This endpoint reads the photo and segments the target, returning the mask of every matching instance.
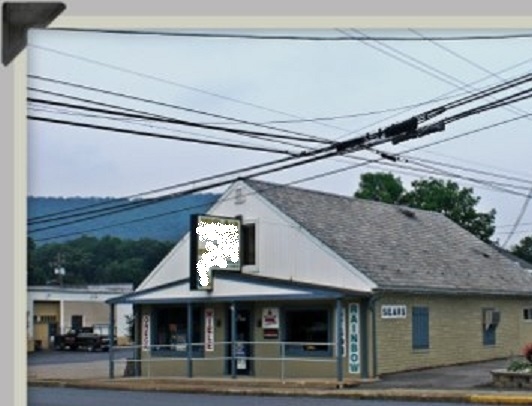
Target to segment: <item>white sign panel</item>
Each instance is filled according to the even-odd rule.
[[[360,339],[359,322],[360,318],[359,305],[356,303],[349,303],[349,317],[348,321],[349,329],[349,335],[348,370],[350,374],[360,374]]]
[[[381,318],[384,319],[391,319],[406,318],[407,316],[407,306],[405,305],[382,305],[381,308]]]
[[[214,309],[208,307],[205,311],[205,352],[214,352],[214,331],[215,333]]]
[[[262,328],[265,329],[278,329],[279,327],[279,308],[263,308],[262,317]]]
[[[145,314],[142,318],[142,351],[149,351],[150,349],[150,315]]]

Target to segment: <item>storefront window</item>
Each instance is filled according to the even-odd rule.
[[[314,310],[286,310],[284,316],[285,341],[287,342],[285,351],[286,355],[295,356],[327,356],[332,354],[332,347],[329,345],[331,336],[329,318],[329,311],[325,309],[318,309]]]
[[[181,356],[186,356],[187,352],[187,307],[166,307],[155,310],[153,315],[154,321],[153,353],[156,355]],[[198,345],[193,345],[193,356],[202,356],[204,351],[203,342],[203,313],[199,307],[193,308],[192,339],[193,343]]]

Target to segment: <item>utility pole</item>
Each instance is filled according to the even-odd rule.
[[[57,275],[58,280],[61,287],[63,286],[63,278],[66,272],[65,273],[65,269],[63,266],[64,262],[64,258],[62,254],[62,253],[59,252],[56,257],[56,260],[50,264],[54,267],[54,274]]]

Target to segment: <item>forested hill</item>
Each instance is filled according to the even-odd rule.
[[[40,216],[58,213],[63,213],[61,223],[73,223],[55,227],[60,222],[43,222],[32,224],[29,228],[29,235],[39,245],[50,242],[62,242],[85,235],[92,236],[99,238],[109,235],[117,238],[134,240],[146,238],[162,241],[176,241],[184,235],[189,228],[190,214],[205,213],[219,197],[219,194],[206,193],[181,197],[151,204],[125,211],[120,210],[116,213],[94,218],[83,222],[71,222],[76,219],[71,215],[78,213],[71,210],[89,206],[93,206],[84,210],[92,210],[105,209],[131,201],[122,199],[104,198],[80,198],[28,197],[28,220],[35,219]],[[63,236],[58,238],[50,239],[57,236]],[[95,212],[87,216],[98,214]],[[147,219],[142,221],[135,221],[140,219]]]

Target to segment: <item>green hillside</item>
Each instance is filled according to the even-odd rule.
[[[177,241],[185,234],[189,227],[190,214],[205,213],[219,197],[219,194],[205,193],[171,199],[147,205],[143,205],[147,200],[133,200],[140,206],[129,210],[124,210],[119,206],[131,203],[131,200],[95,197],[91,198],[28,197],[28,219],[29,225],[28,234],[38,245],[51,242],[62,242],[74,239],[84,235],[100,238],[107,236],[117,237],[122,239],[135,240],[146,238],[162,241]],[[85,213],[85,221],[78,221],[73,215],[79,212],[74,211],[83,209]],[[59,220],[49,221],[44,216],[59,213],[63,218]],[[104,210],[112,210],[117,212],[96,217]],[[91,213],[86,212],[91,209]]]

